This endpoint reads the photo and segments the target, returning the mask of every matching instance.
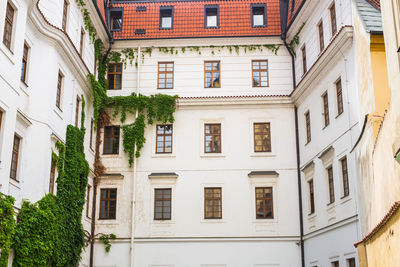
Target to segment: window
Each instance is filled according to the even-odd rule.
[[[49,189],[49,193],[54,194],[55,180],[56,172],[56,168],[57,162],[56,160],[52,158],[51,161],[50,176]]]
[[[272,187],[257,187],[256,189],[255,187],[256,201],[256,218],[259,219],[273,219],[273,191]]]
[[[310,117],[310,113],[308,110],[305,114],[306,130],[306,143],[309,144],[307,143],[311,142],[311,132]]]
[[[330,12],[331,26],[332,36],[336,34],[337,30],[336,17],[335,4],[334,1],[330,8]]]
[[[75,122],[75,126],[78,127],[79,121],[80,104],[80,102],[81,100],[79,96],[77,96],[76,101],[76,107]]]
[[[167,189],[155,189],[155,195],[154,206],[155,204],[154,211],[154,220],[171,220],[171,189],[169,188]]]
[[[173,27],[173,7],[160,7],[160,12],[159,25],[160,29],[172,29]]]
[[[355,258],[349,258],[351,259],[347,259],[347,263],[348,267],[356,267],[355,260]]]
[[[204,73],[205,81],[205,88],[220,88],[220,61],[205,61],[204,65],[204,69],[205,75]]]
[[[82,28],[81,30],[80,45],[80,54],[82,57],[83,53],[84,45],[85,32]]]
[[[313,180],[311,180],[308,182],[309,188],[310,206],[310,214],[313,214],[315,212],[315,208],[314,193],[314,187]]]
[[[322,19],[318,25],[319,39],[320,51],[321,53],[324,49],[324,37],[323,24]]]
[[[341,164],[342,173],[343,185],[343,197],[345,197],[349,195],[349,185],[348,174],[347,157],[345,157],[340,160]]]
[[[119,154],[119,147],[120,131],[120,127],[118,126],[105,126],[104,129],[104,141],[103,154]]]
[[[334,187],[333,170],[331,165],[327,170],[328,178],[329,196],[329,204],[334,203],[335,199],[334,192]]]
[[[110,63],[108,67],[108,89],[111,90],[117,90],[122,88],[122,63]]]
[[[157,125],[156,134],[156,153],[172,153],[172,137],[173,129],[171,124],[167,124],[169,125]]]
[[[205,28],[218,28],[219,26],[219,9],[218,5],[206,5],[205,8]]]
[[[205,124],[205,153],[221,153],[221,124]]]
[[[253,60],[252,63],[252,71],[253,83],[253,87],[268,87],[269,85],[268,72],[268,60]]]
[[[302,63],[303,73],[304,75],[307,71],[307,67],[306,52],[306,48],[304,44],[302,48],[301,47],[302,57]]]
[[[58,75],[57,88],[56,101],[56,105],[61,111],[61,102],[62,90],[63,78],[64,78],[63,74],[59,71]]]
[[[26,76],[28,60],[29,47],[28,46],[25,42],[24,44],[23,53],[21,69],[21,75],[20,79],[25,83],[26,83]]]
[[[5,24],[4,29],[3,42],[5,46],[9,49],[11,49],[12,32],[13,28],[14,18],[15,11],[13,7],[12,7],[10,3],[7,3],[6,11]]]
[[[173,87],[174,63],[172,62],[159,62],[158,65],[158,89],[172,89]]]
[[[119,11],[111,11],[110,14],[110,27],[111,31],[121,31],[122,29],[122,10],[117,10]]]
[[[89,218],[90,218],[90,198],[91,186],[89,185],[87,186],[86,201],[86,217]]]
[[[322,97],[323,103],[323,108],[324,122],[324,126],[326,127],[328,126],[330,122],[329,117],[329,107],[328,96],[327,92],[325,92]]]
[[[90,134],[90,149],[93,150],[93,142],[94,126],[94,121],[95,120],[91,119]]]
[[[64,0],[63,12],[62,19],[62,28],[65,32],[67,28],[68,9],[69,5],[69,3],[65,0]]]
[[[17,135],[15,133],[14,137],[12,153],[11,165],[10,172],[10,178],[14,180],[17,180],[17,171],[19,158],[19,154],[20,148],[21,138]]]
[[[255,123],[253,124],[254,130],[254,152],[271,152],[271,140],[270,127],[270,123]]]
[[[99,219],[116,219],[116,211],[117,193],[117,189],[101,189],[100,200],[100,214]]]
[[[264,27],[267,25],[266,14],[266,5],[264,4],[252,4],[251,9],[252,26],[255,27]]]
[[[204,207],[204,218],[207,219],[221,219],[222,217],[222,188],[218,187],[214,188],[209,187],[211,188],[204,188],[204,202],[205,200]]]
[[[343,112],[343,103],[342,88],[341,79],[339,79],[335,84],[336,88],[337,102],[337,109],[338,115],[342,114]]]
[[[331,266],[334,267],[339,267],[339,261],[336,261],[332,262]]]

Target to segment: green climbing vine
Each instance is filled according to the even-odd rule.
[[[0,267],[8,267],[8,261],[9,253],[11,246],[12,242],[12,238],[14,234],[15,229],[14,208],[13,206],[15,201],[14,197],[8,196],[4,196],[0,193],[0,251],[1,249],[0,256]]]
[[[13,266],[43,267],[48,266],[62,267],[67,266],[71,267],[76,266],[85,243],[84,237],[85,237],[81,220],[88,180],[89,166],[85,159],[84,148],[84,141],[85,129],[83,125],[85,115],[84,111],[85,103],[83,96],[82,98],[81,129],[71,125],[67,125],[66,141],[65,145],[60,142],[55,143],[59,154],[52,152],[52,158],[57,161],[58,178],[57,179],[57,192],[56,196],[49,194],[34,204],[24,201],[20,210],[13,240],[13,247],[15,250],[15,257]]]
[[[81,11],[84,21],[85,29],[89,32],[89,36],[91,37],[92,42],[95,42],[97,36],[97,32],[95,26],[94,26],[90,17],[90,14],[86,7],[86,4],[84,0],[76,0],[76,2]]]
[[[291,41],[289,42],[288,47],[293,56],[296,57],[296,53],[295,50],[296,46],[298,46],[300,41],[299,38],[299,36],[305,24],[304,22],[300,27],[296,33],[293,37]]]
[[[110,240],[115,240],[116,238],[115,234],[111,234],[113,233],[107,235],[105,234],[104,234],[99,237],[99,241],[100,240],[104,243],[105,247],[105,251],[108,252],[110,251],[111,245]]]

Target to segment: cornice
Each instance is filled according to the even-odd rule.
[[[296,87],[291,94],[292,98],[295,103],[303,96],[303,94],[313,89],[312,84],[318,82],[321,78],[321,72],[325,69],[329,69],[334,63],[334,58],[342,51],[346,50],[352,44],[353,36],[353,27],[348,25],[342,27],[322,53],[320,54],[318,58],[309,69],[302,77],[298,83]]]
[[[187,107],[187,108],[199,106],[225,106],[256,105],[271,105],[282,106],[293,105],[293,102],[289,96],[216,96],[212,97],[179,97],[177,103],[178,107]]]
[[[72,72],[76,72],[77,74],[83,89],[87,94],[91,94],[90,88],[90,84],[87,80],[87,76],[90,72],[88,68],[69,36],[64,31],[57,27],[53,25],[46,19],[44,15],[39,8],[39,4],[40,0],[32,0],[28,12],[28,16],[35,26],[39,32],[48,38],[55,42],[59,49],[62,49],[66,56],[68,60],[72,63],[73,67]]]

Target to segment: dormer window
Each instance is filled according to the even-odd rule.
[[[264,4],[253,4],[251,7],[251,13],[252,23],[252,27],[264,27],[267,25],[266,12],[266,5]]]
[[[160,29],[172,29],[173,27],[173,7],[160,7]]]
[[[206,6],[205,7],[205,28],[218,28],[219,26],[219,10],[218,5],[208,5]]]
[[[122,29],[122,10],[119,10],[115,11],[111,11],[110,14],[110,27],[111,31],[121,31]]]

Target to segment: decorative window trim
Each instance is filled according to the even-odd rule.
[[[102,221],[109,221],[114,220],[114,221],[118,219],[118,191],[119,191],[117,187],[102,187],[98,189],[99,191],[99,208],[97,220]],[[102,190],[116,190],[115,207],[115,218],[101,218],[101,204],[102,198],[101,194]]]
[[[276,122],[274,118],[271,117],[257,118],[253,118],[249,119],[248,130],[249,128],[249,149],[248,154],[249,152],[250,157],[275,157],[279,148],[276,143],[277,141],[275,137],[276,133],[274,130],[276,126]],[[255,152],[254,149],[254,123],[269,123],[270,125],[271,150],[270,152]]]
[[[279,193],[277,189],[278,182],[275,177],[274,179],[269,178],[265,178],[263,179],[251,179],[251,195],[250,193],[251,202],[253,206],[251,209],[251,213],[252,223],[257,224],[271,224],[275,225],[278,223],[279,217],[278,197]],[[255,200],[256,199],[255,190],[258,187],[271,187],[273,192],[273,214],[274,218],[270,219],[256,219],[256,215]],[[273,232],[277,231],[275,226]]]
[[[118,125],[107,125],[103,127],[102,128],[102,133],[101,133],[103,138],[102,139],[102,156],[119,156],[121,151],[121,127]],[[119,136],[118,149],[118,153],[113,153],[112,151],[109,153],[105,153],[105,140],[106,136],[105,131],[106,127],[112,127],[112,132],[116,126],[117,127],[119,128],[119,133],[118,138]],[[114,137],[114,133],[112,133],[112,137],[110,138]],[[114,146],[112,144],[112,149],[110,150],[113,150]]]
[[[174,26],[174,7],[172,6],[160,6],[159,9],[159,29],[162,30],[172,30]],[[163,27],[162,24],[162,11],[166,11],[164,10],[170,10],[171,12],[171,27]]]
[[[122,31],[124,18],[123,13],[123,8],[110,8],[107,13],[107,19],[109,27],[111,32],[120,32]],[[113,16],[120,16],[121,18],[121,28],[119,29],[112,29],[112,22],[111,20]]]

